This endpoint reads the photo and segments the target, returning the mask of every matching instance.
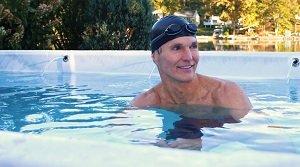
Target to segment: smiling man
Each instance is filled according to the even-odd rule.
[[[140,107],[165,107],[171,105],[195,105],[216,106],[237,109],[251,109],[252,106],[248,98],[240,87],[236,83],[225,80],[202,75],[195,73],[199,59],[199,55],[198,46],[196,38],[197,26],[180,17],[171,15],[163,18],[158,21],[153,25],[151,33],[151,44],[152,58],[158,69],[162,81],[149,90],[135,97],[131,103],[131,106]]]

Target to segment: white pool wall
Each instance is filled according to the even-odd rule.
[[[13,50],[4,50],[0,52],[0,71],[11,72],[38,72],[75,73],[94,73],[141,74],[149,75],[155,65],[152,61],[150,51],[111,51],[107,50],[99,51],[76,51],[28,50],[23,50],[19,51]],[[216,51],[199,51],[200,59],[197,70],[198,73],[218,77],[244,79],[300,79],[300,66],[296,67],[292,67],[292,63],[295,58],[300,59],[300,54],[297,52],[244,52],[228,51],[224,52]],[[68,61],[66,62],[62,61],[64,56],[68,56]],[[155,70],[153,74],[157,74],[157,70]]]
[[[50,137],[9,132],[0,132],[0,166],[3,167],[135,167],[187,167],[216,167],[220,166],[225,167],[281,167],[285,166],[289,167],[293,167],[300,163],[299,155],[295,154],[252,151],[235,151],[223,153],[203,152],[188,150],[184,150],[168,148],[161,148],[153,146],[133,145],[112,143],[99,141],[100,142],[93,142],[82,140],[64,138]]]

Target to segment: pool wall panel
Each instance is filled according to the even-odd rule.
[[[142,74],[149,75],[155,65],[151,59],[151,51],[110,51],[106,50],[102,51],[73,51],[29,50],[23,50],[19,51],[9,50],[0,51],[0,56],[1,60],[0,65],[0,71],[13,72],[38,72],[42,73],[46,72],[67,73],[127,73]],[[300,59],[299,53],[295,52],[237,52],[203,51],[199,51],[200,59],[197,70],[198,73],[218,77],[244,79],[300,79],[300,66],[294,67],[292,66],[293,60]],[[63,61],[64,56],[68,56],[68,62]],[[154,70],[154,75],[158,74],[157,69]]]

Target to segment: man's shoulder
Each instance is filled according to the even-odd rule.
[[[215,92],[216,93],[224,95],[233,94],[234,92],[238,92],[241,93],[242,91],[242,90],[239,85],[235,82],[228,80],[219,78],[211,77],[206,77],[208,83]]]
[[[229,108],[244,109],[248,109],[252,108],[252,106],[249,100],[244,91],[240,86],[240,85],[235,82],[228,80],[215,78],[216,82],[218,83],[218,87],[215,89],[213,94],[214,98],[219,102],[217,103],[221,106],[224,106]]]
[[[157,105],[160,101],[159,95],[156,92],[154,88],[151,88],[151,89],[138,95],[131,101],[130,105],[135,107],[139,107],[143,108],[144,107],[153,106]]]
[[[238,87],[238,83],[237,85],[235,82],[221,78],[214,77],[210,76],[202,75],[198,74],[198,78],[205,81],[206,82],[212,84],[216,84],[224,86],[234,87]]]
[[[208,87],[212,88],[214,90],[218,91],[222,90],[223,91],[228,88],[238,88],[238,85],[236,83],[229,80],[219,78],[215,77],[208,76],[204,75],[198,75],[198,79],[200,79],[202,84],[207,86]]]

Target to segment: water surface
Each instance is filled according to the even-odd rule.
[[[284,41],[277,41],[271,40],[267,41],[253,40],[246,41],[230,40],[215,40],[211,41],[199,41],[199,50],[202,51],[249,51],[253,52],[257,51],[280,52],[299,52],[300,50],[300,41],[294,41],[290,40]]]
[[[129,144],[144,144],[164,147],[179,139],[179,145],[186,142],[180,139],[187,139],[191,144],[184,148],[209,152],[230,152],[236,150],[252,150],[295,153],[300,154],[300,93],[300,80],[292,80],[288,83],[283,80],[236,80],[246,92],[253,104],[254,109],[238,120],[227,108],[216,108],[205,106],[173,106],[166,108],[149,108],[145,109],[127,108],[128,104],[135,95],[148,89],[160,81],[157,75],[148,80],[148,76],[138,75],[79,74],[66,75],[48,74],[42,75],[35,73],[1,73],[0,75],[0,130],[46,135],[97,141],[105,141]]]

